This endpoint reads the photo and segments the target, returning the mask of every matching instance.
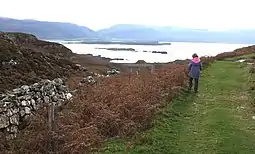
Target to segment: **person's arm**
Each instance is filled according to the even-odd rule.
[[[190,72],[192,66],[192,62],[189,62],[188,67],[188,71]]]
[[[202,62],[200,62],[200,71],[202,71]]]

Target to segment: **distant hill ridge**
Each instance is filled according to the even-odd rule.
[[[169,27],[149,26],[137,25],[124,24],[116,25],[109,28],[103,29],[97,32],[106,37],[118,39],[123,40],[135,40],[152,41],[156,40],[159,41],[182,42],[202,42],[235,43],[246,43],[250,44],[255,43],[255,29],[239,30],[217,31],[211,31],[204,29],[197,29],[187,28],[173,27],[167,26]]]
[[[8,18],[0,18],[0,31],[7,32],[19,32],[28,33],[32,34],[41,39],[54,40],[81,40],[112,41],[110,40],[119,41],[150,41],[173,42],[204,42],[227,43],[238,43],[255,44],[255,29],[245,29],[222,31],[211,31],[204,29],[194,29],[190,28],[170,27],[150,26],[127,24],[123,24],[115,25],[109,28],[94,31],[84,26],[80,26],[75,24],[70,23],[58,22],[52,22],[32,20],[20,20]]]
[[[88,28],[83,26],[79,26],[75,24],[58,22],[37,21],[35,20],[20,20],[8,18],[0,18],[0,31],[7,32],[18,32],[29,33],[37,36],[38,38],[43,39],[72,39],[77,38],[75,39],[81,38],[79,39],[86,38],[97,38],[100,36],[96,32]]]

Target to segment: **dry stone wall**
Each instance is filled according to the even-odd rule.
[[[42,81],[29,86],[28,85],[24,85],[21,87],[13,90],[5,94],[0,94],[0,131],[6,134],[7,139],[12,139],[16,137],[20,127],[18,126],[22,125],[22,122],[26,121],[33,113],[35,111],[44,105],[51,103],[55,103],[56,106],[62,106],[66,101],[71,99],[72,95],[69,91],[63,79],[58,78],[52,81],[48,80],[42,80]]]

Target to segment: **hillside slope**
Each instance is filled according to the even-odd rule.
[[[30,41],[37,41],[36,37],[30,35],[16,34],[0,33],[0,93],[9,90],[16,88],[19,86],[32,84],[41,80],[42,79],[49,79],[51,80],[60,77],[68,77],[72,74],[80,72],[77,68],[74,63],[69,60],[51,53],[46,48],[48,47],[52,49],[57,48],[65,54],[68,54],[69,50],[66,48],[57,44],[50,44],[49,42],[44,44],[44,46],[41,42],[41,47],[37,45],[37,48],[24,45]],[[44,52],[40,52],[43,50]]]
[[[32,84],[41,80],[42,79],[49,79],[51,80],[59,77],[68,78],[71,76],[78,76],[82,77],[91,72],[95,72],[101,74],[112,68],[116,68],[115,65],[110,63],[109,60],[102,59],[88,55],[81,55],[73,53],[71,50],[60,44],[39,40],[35,36],[23,33],[0,33],[0,93],[6,90],[10,90],[19,86],[26,84]],[[87,70],[81,69],[82,68],[75,64],[79,64]],[[121,65],[116,64],[117,67]]]

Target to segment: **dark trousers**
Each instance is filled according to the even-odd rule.
[[[194,84],[194,91],[197,92],[198,90],[198,83],[199,79],[194,79],[195,83]],[[189,77],[189,90],[191,90],[193,85],[193,78],[191,77]]]

